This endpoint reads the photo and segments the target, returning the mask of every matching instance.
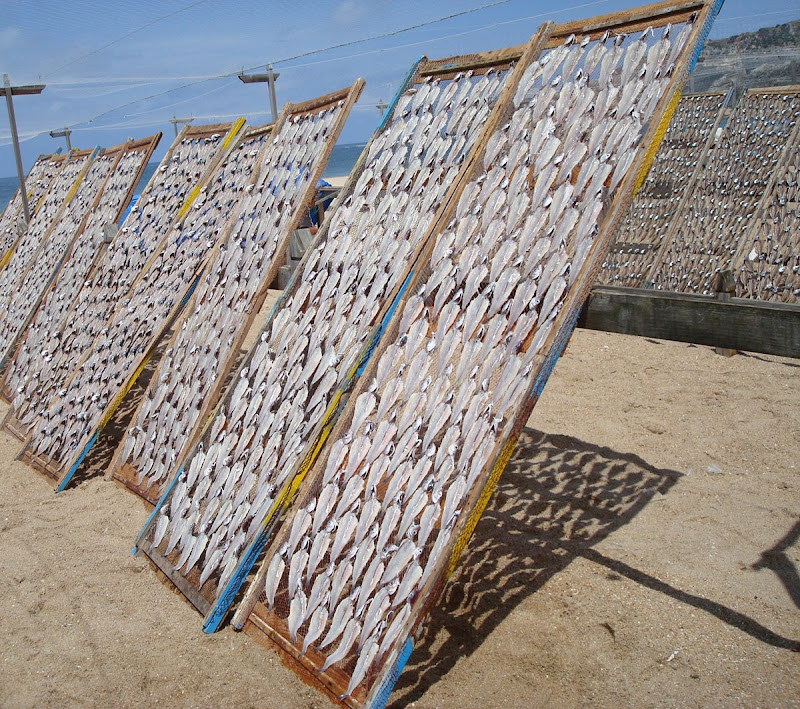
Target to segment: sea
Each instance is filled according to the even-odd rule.
[[[337,144],[333,149],[322,178],[339,177],[348,175],[358,159],[365,144],[359,143],[355,144]],[[16,177],[0,178],[0,213],[6,206],[18,187],[18,181]],[[147,165],[135,190],[135,194],[139,194],[146,185],[150,178],[158,167],[158,163],[152,162]]]

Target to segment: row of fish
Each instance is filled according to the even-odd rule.
[[[307,204],[308,195],[316,193],[314,175],[321,173],[320,158],[337,137],[336,122],[341,123],[344,100],[333,105],[289,118],[271,138],[263,155],[260,178],[239,203],[234,223],[224,243],[216,253],[197,289],[192,308],[155,373],[131,428],[123,440],[119,466],[129,461],[138,472],[137,485],[152,491],[151,496],[158,498],[178,458],[183,454],[202,410],[208,411],[209,397],[219,376],[228,369],[255,297],[269,285],[264,280],[275,272],[291,227],[298,222]]]
[[[39,202],[51,185],[64,163],[65,158],[48,155],[41,155],[34,163],[25,180],[29,209],[30,213],[33,214]],[[19,189],[18,188],[0,216],[0,257],[13,246],[19,235],[18,228],[24,224],[24,218],[22,201]]]
[[[38,379],[25,375],[40,366],[35,359],[45,353],[49,341],[53,336],[52,323],[62,323],[105,240],[104,227],[114,223],[124,201],[151,152],[148,145],[134,150],[126,150],[108,179],[99,203],[89,216],[84,230],[47,293],[23,339],[22,344],[9,366],[5,381],[6,388],[11,392],[12,406],[16,412],[21,413],[27,409],[26,402],[34,398],[34,390],[38,384]]]
[[[74,195],[46,234],[28,268],[23,272],[9,297],[3,300],[2,305],[5,315],[0,325],[0,356],[5,357],[15,345],[22,330],[28,323],[31,312],[35,307],[62,259],[76,237],[85,217],[102,191],[117,158],[116,154],[103,154],[91,162]]]
[[[202,441],[186,460],[185,471],[156,520],[152,544],[178,556],[176,567],[185,571],[196,561],[201,585],[214,575],[213,595],[217,596],[238,564],[242,552],[258,529],[319,424],[343,376],[357,360],[387,297],[401,284],[444,195],[456,176],[499,92],[508,72],[491,70],[482,74],[461,73],[448,80],[429,78],[410,86],[401,96],[389,122],[367,147],[363,168],[301,264],[295,286],[263,331],[238,379]]]
[[[214,246],[218,230],[229,217],[230,204],[224,198],[208,210],[209,223],[196,230],[196,222],[203,222],[204,192],[201,191],[182,229],[177,223],[170,230],[167,243],[154,253],[125,298],[92,342],[79,366],[62,390],[58,392],[37,424],[30,442],[32,452],[54,461],[60,466],[69,463],[77,448],[90,437],[109,403],[125,384],[139,358],[165,326],[169,315],[186,293],[202,260]],[[173,220],[165,214],[164,223],[168,224]]]
[[[608,285],[631,287],[641,286],[648,276],[662,242],[673,222],[678,208],[697,166],[697,162],[710,136],[726,97],[724,93],[682,96],[645,180],[622,219],[615,235],[614,241],[598,276],[598,282]]]
[[[791,150],[790,158],[776,181],[760,220],[755,229],[752,247],[746,256],[737,281],[737,295],[771,301],[800,303],[800,183],[798,179],[800,172],[800,143]]]
[[[666,90],[670,65],[687,42],[690,25],[681,29],[649,30],[636,38],[607,35],[596,42],[572,37],[530,65],[520,81],[510,120],[488,140],[481,165],[463,190],[453,219],[438,237],[429,262],[403,307],[369,380],[362,381],[353,395],[350,419],[308,478],[313,481],[271,546],[255,583],[263,583],[262,603],[287,622],[290,639],[304,654],[312,646],[325,657],[320,672],[336,665],[351,677],[344,697],[357,688],[408,633],[419,592],[439,576],[460,526],[531,384],[532,372],[598,231],[601,217],[633,165],[643,127],[652,116],[638,110],[646,93],[653,111]],[[598,81],[589,79],[600,65]]]
[[[17,386],[15,393],[23,386],[26,394],[22,409],[15,412],[20,424],[30,432],[50,406],[120,304],[156,249],[167,237],[176,214],[208,164],[218,152],[222,137],[216,134],[212,137],[185,137],[175,142],[109,246],[77,294],[64,291],[64,297],[72,303],[64,320],[48,320],[41,326],[51,333],[29,356],[33,365],[18,375],[23,379]],[[92,392],[82,392],[81,400],[93,396]]]
[[[654,271],[655,288],[674,291],[712,293],[712,278],[719,271],[731,268],[736,254],[741,251],[748,253],[751,247],[743,241],[771,176],[800,115],[800,94],[761,94],[748,91],[734,110],[719,140],[709,155],[705,168],[694,185],[685,209],[678,216],[679,222]]]
[[[7,304],[13,296],[18,283],[32,262],[38,248],[55,218],[89,159],[88,154],[75,157],[71,157],[58,174],[32,218],[27,228],[20,236],[10,258],[0,273],[0,303]]]

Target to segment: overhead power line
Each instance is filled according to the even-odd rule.
[[[377,34],[364,38],[358,39],[308,51],[282,58],[271,63],[278,64],[333,50],[377,40],[397,35],[501,5],[511,2],[511,0],[494,0],[479,6],[395,30]],[[208,76],[148,95],[144,97],[126,102],[115,107],[104,111],[91,118],[76,124],[92,123],[109,114],[135,104],[210,81],[233,77],[243,72],[254,71],[264,65],[256,65],[246,68]]]

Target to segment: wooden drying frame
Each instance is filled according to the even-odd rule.
[[[179,212],[185,213],[215,170],[218,163],[243,125],[245,119],[240,119],[232,123],[197,126],[184,126],[175,139],[159,165],[167,165],[184,139],[208,137],[227,128],[227,135],[204,169],[193,188],[189,191]],[[77,462],[65,473],[57,461],[34,455],[30,451],[33,435],[33,430],[25,439],[17,458],[27,463],[36,470],[51,478],[58,480],[67,475],[71,478],[80,463],[94,444],[98,435],[90,436],[83,446]],[[177,213],[164,229],[164,233],[154,248],[152,254],[131,283],[127,293],[133,293],[143,274],[155,260],[168,242],[171,228],[179,219]],[[76,363],[74,370],[64,383],[67,387],[92,352],[91,346]],[[124,306],[119,304],[112,311],[107,322],[112,321]],[[156,176],[155,172],[142,195],[147,194],[154,183]],[[90,278],[101,265],[97,262],[93,271],[89,274]]]
[[[275,505],[243,556],[239,567],[212,607],[206,597],[192,599],[190,595],[186,596],[200,612],[207,616],[204,631],[213,632],[224,617],[238,590],[268,536],[269,523],[277,511],[283,508],[282,502],[289,503],[286,498]],[[387,111],[374,132],[328,214],[333,214],[335,210],[352,192],[362,171],[365,167],[364,159],[377,136],[389,123],[400,97],[407,87],[424,79],[422,71],[430,67],[430,62],[424,56],[413,65],[393,98]],[[330,430],[331,421],[335,416],[343,388],[340,388],[312,437],[312,441],[299,465],[303,472],[307,471],[324,441],[326,431]],[[157,550],[152,550],[146,538],[148,529],[158,510],[166,501],[183,468],[181,465],[162,495],[137,538],[134,553],[140,548],[158,564],[161,560]],[[262,328],[263,333],[270,325],[272,319],[300,284],[305,256],[283,293],[272,309]],[[198,429],[194,444],[189,448],[184,460],[188,459],[202,438],[215,413],[231,394],[230,388],[226,397],[216,402],[209,416]],[[396,295],[388,298],[383,314],[376,317],[379,322],[387,321],[393,312],[397,299]],[[330,225],[330,218],[326,220],[306,254],[310,254],[319,242],[326,238]],[[433,72],[442,75],[448,75],[454,71],[452,60],[446,69]],[[247,367],[256,348],[252,348],[239,368]],[[396,291],[402,293],[408,281],[407,275],[405,281],[397,286]],[[362,366],[356,365],[349,374],[354,377]],[[375,337],[366,351],[370,353],[377,341]],[[508,66],[508,61],[504,58],[498,66]],[[454,191],[454,186],[447,194]]]
[[[454,531],[455,544],[451,547],[449,557],[444,553],[429,582],[420,594],[421,598],[416,617],[409,620],[405,643],[395,642],[395,648],[389,655],[389,667],[381,673],[385,681],[376,680],[368,698],[370,707],[383,706],[413,646],[413,637],[423,619],[435,604],[471,535],[514,449],[519,433],[530,415],[558,359],[574,329],[581,307],[590,290],[617,225],[626,208],[640,168],[644,164],[650,152],[655,152],[671,117],[670,106],[674,109],[675,99],[686,76],[686,71],[676,71],[658,104],[647,132],[639,144],[638,155],[629,168],[600,223],[600,230],[586,256],[584,265],[573,284],[551,331],[534,362],[534,377],[505,441],[496,447],[494,463],[483,471],[473,489],[471,497],[463,507],[471,513],[461,516]],[[689,9],[684,2],[685,22],[697,11],[693,30],[676,64],[679,68],[690,66],[700,53],[705,36],[722,4],[722,0],[704,0],[701,8]],[[659,3],[660,17],[651,26],[658,27],[670,22],[678,22],[675,15],[666,12],[665,3]],[[638,30],[642,24],[637,24],[633,31]]]
[[[58,207],[45,231],[40,243],[44,241],[53,225],[57,222],[67,204],[75,193],[95,153],[100,149],[96,148],[92,150],[72,150],[64,156],[53,156],[60,157],[63,164],[40,198],[30,211],[32,221],[39,208],[43,204],[60,175],[61,170],[71,159],[88,157],[87,164],[82,168],[69,191]],[[22,237],[27,231],[30,224],[27,224],[25,230],[18,235],[14,242],[6,251],[0,259],[0,272],[6,267],[16,251]]]
[[[683,196],[676,206],[674,219],[664,237],[645,280],[645,284],[652,284],[663,265],[668,248],[681,225],[679,217],[684,213],[697,185],[705,170],[712,140],[704,148],[702,158],[692,176]],[[798,127],[800,121],[798,121],[778,157],[776,166],[768,180],[763,193],[756,204],[749,224],[742,236],[736,253],[732,256],[730,269],[736,272],[740,268],[747,252],[744,246],[752,236],[753,226],[765,210],[764,200],[773,188],[776,175],[789,154],[788,147],[798,140]],[[735,111],[746,96],[756,97],[760,95],[780,95],[800,92],[800,84],[783,87],[755,88],[746,90],[735,107],[731,108],[729,104],[724,105],[718,116],[717,127],[727,111]],[[728,124],[722,130],[728,130]]]
[[[475,143],[468,153],[460,170],[441,200],[437,212],[407,261],[408,265],[394,287],[389,291],[372,324],[374,330],[365,347],[359,352],[356,362],[339,382],[326,411],[310,436],[303,452],[289,474],[289,478],[242,558],[240,565],[208,614],[204,626],[204,632],[214,632],[223,620],[239,589],[280,518],[290,504],[302,481],[317,458],[346,402],[346,393],[356,378],[364,371],[411,280],[414,266],[432,238],[452,214],[468,171],[476,158],[476,146],[487,140],[497,123],[498,118],[494,109],[481,128]],[[362,152],[362,156],[368,155],[372,142],[387,125],[401,95],[408,88],[432,75],[443,80],[453,78],[457,73],[473,68],[480,62],[482,72],[491,69],[510,69],[514,63],[513,53],[503,50],[435,60],[422,58],[413,66],[395,96],[388,112]],[[350,195],[366,165],[359,161],[339,195],[339,200],[328,213],[334,213],[336,206]],[[510,87],[510,76],[502,89],[496,105],[501,106],[512,98],[516,85]],[[295,273],[298,279],[291,281],[281,298],[290,298],[304,269],[302,260]],[[311,253],[319,242],[326,237],[329,226],[327,221],[307,253]],[[284,301],[280,300],[276,305],[272,315]],[[525,50],[532,51],[530,41]],[[265,331],[270,321],[263,326]]]
[[[340,114],[325,139],[324,146],[307,181],[295,212],[275,250],[272,261],[266,270],[262,273],[258,287],[246,309],[246,315],[239,327],[227,354],[219,365],[216,379],[209,392],[205,396],[196,422],[190,432],[182,453],[176,461],[175,467],[180,467],[187,453],[192,448],[228,382],[228,377],[234,365],[243,342],[266,297],[269,285],[276,276],[292,235],[303,217],[306,206],[316,194],[316,186],[350,112],[366,84],[361,78],[351,86],[299,104],[286,103],[274,127],[268,126],[276,134],[289,119],[295,116],[305,116],[341,101],[345,102],[344,110]],[[158,497],[152,494],[152,489],[139,486],[135,482],[137,471],[134,465],[127,464],[120,466],[119,461],[125,437],[122,438],[114,454],[105,479],[116,480],[152,504],[156,503]],[[203,273],[212,263],[238,221],[238,214],[232,213],[216,245],[206,257],[199,270]],[[261,155],[249,183],[254,186],[261,175]],[[136,420],[145,400],[145,395],[137,406],[132,420]],[[177,326],[168,345],[172,346],[181,333]],[[185,309],[183,319],[187,318],[194,308],[195,295],[191,305]],[[162,332],[153,339],[153,347],[164,333]],[[263,155],[269,147],[266,143],[260,151]]]
[[[148,490],[136,485],[137,471],[135,467],[127,463],[120,467],[119,458],[124,440],[124,435],[113,454],[105,476],[105,480],[112,480],[122,487],[139,496],[152,506],[155,502]],[[275,128],[283,119],[283,111],[279,114],[278,121],[259,126],[249,127],[240,133],[223,160],[216,167],[221,167],[229,155],[239,148],[246,141],[256,136],[273,132]],[[154,340],[153,352],[168,331],[169,327],[159,328],[159,333]],[[219,243],[226,238],[229,232],[228,221],[223,223],[222,235],[213,250],[215,254],[219,247]],[[260,164],[257,163],[252,175],[247,181],[248,185],[254,184],[260,171]],[[132,413],[132,420],[136,420],[139,412],[144,403],[144,394]],[[192,294],[185,304],[187,312],[193,307],[194,297]],[[171,346],[177,335],[177,329],[169,339],[167,346]],[[204,257],[200,265],[204,265],[208,257]],[[200,282],[195,277],[192,283]],[[262,152],[267,146],[262,146]]]
[[[316,192],[316,180],[323,170],[335,142],[329,139],[317,162],[315,170],[308,182],[296,213],[276,251],[276,257],[261,281],[261,286],[256,294],[250,314],[240,330],[224,364],[224,371],[218,377],[212,396],[207,397],[209,404],[202,409],[209,414],[199,416],[191,438],[199,440],[215,409],[219,406],[225,382],[238,354],[238,350],[250,326],[266,296],[268,286],[281,264],[280,258],[287,248],[292,231],[302,217],[304,208]],[[174,569],[171,561],[163,557],[157,549],[153,549],[145,541],[140,547],[160,569],[201,613],[206,614],[211,608],[211,602],[197,590],[200,571],[194,569],[188,576],[188,582]],[[338,136],[351,108],[363,89],[364,83],[360,78],[352,86],[302,104],[287,104],[284,109],[284,121],[293,115],[303,115],[341,100],[346,100],[347,109],[340,114],[330,133],[331,138]],[[183,467],[180,463],[177,471],[166,488],[145,525],[146,528],[170,493]],[[196,444],[191,442],[184,448],[187,453],[192,452]],[[235,218],[228,227],[232,229],[235,223]]]
[[[123,143],[104,150],[102,156],[117,155],[102,185],[75,231],[66,250],[54,268],[47,282],[33,305],[17,335],[4,352],[0,353],[0,398],[10,403],[12,397],[4,380],[10,364],[16,357],[17,353],[40,306],[55,284],[63,266],[68,262],[92,214],[101,201],[108,183],[122,158],[133,151],[142,151],[144,159],[135,173],[118,209],[115,213],[112,223],[116,223],[131,199],[135,187],[162,134],[160,132],[145,139]],[[36,260],[45,243],[44,238],[32,260]],[[33,262],[28,269],[32,268]]]
[[[348,702],[347,706],[382,707],[413,646],[412,638],[424,615],[432,607],[483,511],[515,445],[519,430],[527,419],[557,359],[572,331],[580,306],[589,290],[615,227],[624,210],[638,171],[656,139],[662,122],[653,121],[639,147],[637,156],[603,216],[600,231],[587,255],[584,267],[576,280],[552,331],[535,361],[535,378],[516,417],[512,417],[513,427],[505,442],[499,442],[493,455],[494,463],[484,470],[463,509],[472,511],[461,517],[453,535],[455,542],[443,556],[415,603],[415,610],[404,631],[396,642],[384,661],[382,669],[362,702]],[[234,627],[240,627],[246,621],[245,628],[252,634],[286,651],[286,638],[276,644],[278,619],[257,602],[252,614],[247,618],[248,605],[258,593],[258,579],[252,584],[234,619]],[[685,22],[693,12],[700,12],[694,30],[680,56],[678,66],[685,66],[693,52],[699,53],[698,39],[720,3],[707,1],[700,3],[679,3]],[[683,77],[677,71],[654,111],[654,116],[668,118],[666,111]],[[375,355],[351,394],[348,409],[369,381],[380,357]],[[662,26],[670,21],[677,22],[675,12],[665,12],[676,4],[660,3],[655,7],[660,13],[658,22],[646,22],[645,26]],[[571,22],[568,27],[554,28],[550,36],[578,30],[586,34],[592,33],[591,25],[584,23],[578,28]],[[303,674],[309,674],[303,658],[297,659],[298,650],[294,648],[294,669],[301,665]],[[625,14],[635,23],[642,23],[645,7],[640,13],[631,11]],[[330,696],[329,682],[336,682],[332,676],[322,680],[315,674],[324,691]],[[320,457],[314,469],[318,476],[324,461]],[[282,530],[288,529],[292,518],[291,512],[284,522]],[[413,280],[407,292],[414,293],[416,284]],[[388,342],[384,338],[378,351],[384,350]],[[611,16],[600,18],[606,27]],[[618,23],[617,30],[632,29]],[[429,259],[433,242],[425,255]],[[342,687],[337,682],[335,692]],[[311,479],[305,483],[310,488]]]
[[[739,246],[731,261],[730,269],[733,273],[738,285],[738,275],[744,265],[746,257],[752,247],[756,233],[760,226],[764,215],[773,198],[776,183],[790,162],[792,153],[800,144],[800,120],[796,120],[795,125],[780,153],[775,166],[772,170],[759,203],[754,210],[747,229],[741,237]],[[745,94],[756,97],[760,95],[779,95],[800,94],[800,85],[791,85],[784,87],[758,88],[749,89]]]
[[[485,145],[497,127],[507,116],[507,109],[527,66],[537,58],[546,45],[548,35],[554,23],[545,23],[526,45],[521,56],[514,48],[487,53],[496,57],[499,62],[519,61],[519,65],[507,78],[497,102],[463,164],[458,176],[430,226],[412,262],[412,268],[406,277],[403,288],[391,301],[391,309],[358,362],[362,372],[356,385],[357,389],[363,388],[370,379],[379,358],[374,355],[376,346],[380,352],[386,341],[377,341],[389,324],[389,319],[407,293],[416,292],[418,263],[427,261],[435,244],[435,236],[452,217],[458,203],[458,199],[474,169],[480,168]],[[362,690],[342,700],[338,698],[345,693],[350,678],[338,668],[332,667],[322,673],[317,672],[322,663],[323,656],[311,649],[301,656],[301,648],[287,640],[285,621],[261,608],[257,601],[266,567],[263,563],[251,583],[233,620],[234,627],[244,628],[258,640],[278,649],[289,665],[300,674],[314,681],[334,703],[350,707],[362,707],[366,697]],[[304,459],[296,469],[278,499],[284,498],[282,510],[295,498],[306,475],[311,472],[308,484],[312,483],[314,467],[322,460],[319,456],[321,444],[330,436],[335,438],[342,427],[341,413],[348,408],[347,402],[355,397],[344,395],[354,379],[348,378],[341,388],[332,415],[323,420],[324,436],[317,445],[313,457]],[[444,72],[463,71],[465,66],[473,67],[476,63],[471,55],[461,66],[449,59],[437,62]],[[297,509],[296,505],[281,529],[285,530]],[[274,522],[280,521],[275,511]],[[255,605],[259,610],[250,613]]]

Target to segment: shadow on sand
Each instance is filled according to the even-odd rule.
[[[522,433],[516,449],[455,572],[423,628],[410,659],[395,688],[393,708],[397,709],[421,698],[430,687],[451,670],[459,658],[470,655],[517,606],[579,555],[604,566],[610,571],[707,612],[762,641],[778,647],[796,650],[798,642],[777,635],[751,618],[715,602],[677,589],[654,577],[595,551],[592,547],[632,519],[654,496],[666,493],[681,476],[680,472],[655,468],[637,456],[589,444],[569,436],[546,434],[526,427]]]

